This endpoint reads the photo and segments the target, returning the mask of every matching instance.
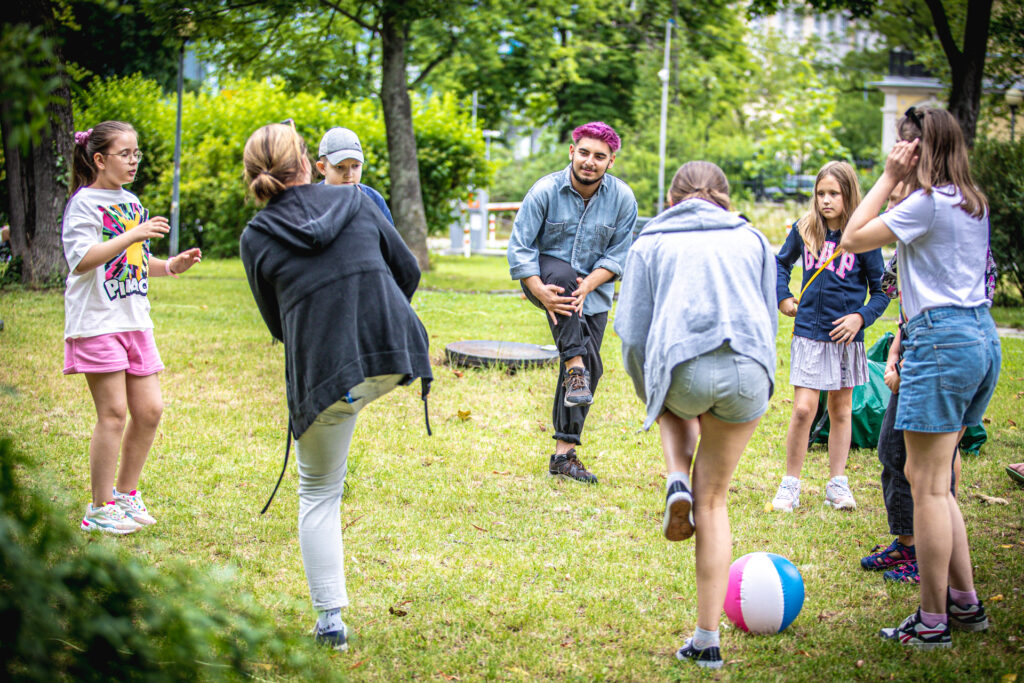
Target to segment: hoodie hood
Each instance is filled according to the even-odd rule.
[[[647,223],[640,233],[639,237],[655,233],[680,232],[707,230],[732,229],[748,225],[748,221],[738,213],[730,212],[708,201],[697,198],[689,198],[667,209]]]
[[[289,248],[299,252],[319,252],[331,244],[346,227],[359,210],[360,203],[366,199],[357,187],[307,184],[288,188],[268,203],[268,207],[275,206],[275,211],[260,211],[247,226],[251,229],[269,235]]]

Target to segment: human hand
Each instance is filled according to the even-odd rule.
[[[576,302],[575,307],[577,314],[582,315],[583,307],[586,297],[593,289],[586,279],[578,276],[576,279],[578,285],[577,289],[572,292],[572,297],[574,297]]]
[[[920,139],[915,139],[911,141],[900,141],[896,143],[886,159],[884,170],[884,174],[889,176],[895,182],[903,181],[916,166],[919,159],[918,150]]]
[[[895,364],[887,363],[883,375],[883,381],[892,393],[898,393],[901,379],[896,367]]]
[[[863,317],[858,313],[852,313],[833,321],[834,328],[829,334],[832,341],[839,343],[848,343],[852,341],[863,326]]]
[[[127,233],[130,237],[132,242],[142,242],[148,239],[159,238],[163,236],[169,232],[170,227],[166,218],[161,216],[155,216],[131,229]]]
[[[552,284],[544,284],[532,292],[542,304],[547,311],[554,325],[558,324],[556,315],[571,316],[575,310],[575,299],[571,296],[561,296],[565,291],[563,287]]]
[[[192,248],[178,254],[168,260],[165,267],[168,274],[174,277],[177,277],[197,263],[201,262],[202,258],[201,250],[198,248]]]
[[[795,297],[789,297],[779,302],[779,309],[782,314],[792,318],[796,316],[798,308],[798,303]]]

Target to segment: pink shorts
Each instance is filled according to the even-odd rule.
[[[145,330],[105,334],[91,337],[65,339],[65,361],[64,374],[87,373],[106,373],[123,371],[136,376],[145,376],[153,374],[164,369],[151,329]]]

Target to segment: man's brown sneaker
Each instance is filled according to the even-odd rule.
[[[587,470],[580,460],[576,456],[575,449],[571,449],[565,454],[553,454],[550,459],[549,466],[549,475],[577,481],[584,483],[593,484],[597,484],[597,478]]]
[[[566,407],[570,408],[580,406],[587,406],[593,404],[593,395],[589,386],[590,375],[589,371],[575,367],[567,369],[565,378],[563,381],[563,387],[565,391],[563,402]]]

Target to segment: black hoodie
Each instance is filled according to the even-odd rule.
[[[249,223],[240,237],[241,256],[252,293],[261,314],[273,337],[285,344],[287,397],[293,433],[297,440],[323,410],[340,399],[367,377],[389,374],[404,374],[403,385],[422,377],[424,399],[432,379],[426,330],[409,304],[421,277],[417,262],[394,227],[384,219],[372,201],[352,186],[305,185],[290,187],[269,202]]]

